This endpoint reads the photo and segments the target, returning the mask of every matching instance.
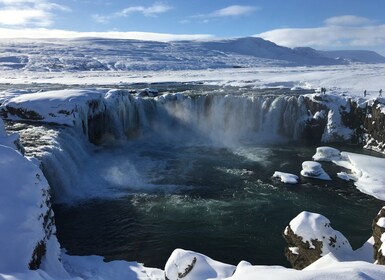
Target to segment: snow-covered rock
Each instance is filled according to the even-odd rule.
[[[49,187],[47,182],[38,166],[37,166],[14,149],[0,144],[0,176],[1,180],[0,197],[0,272],[20,272],[29,268],[38,269],[47,250],[47,242],[53,233],[55,229],[52,223],[52,211],[49,207]]]
[[[324,180],[331,180],[330,176],[323,170],[321,164],[317,162],[311,161],[306,161],[302,163],[302,166],[301,175],[305,177],[314,178]]]
[[[282,181],[281,182],[288,184],[297,184],[299,179],[299,177],[298,176],[293,174],[276,171],[275,171],[273,175],[274,178],[278,178]]]
[[[19,151],[22,153],[24,153],[24,149],[20,142],[20,139],[19,134],[15,133],[9,134],[6,132],[3,120],[0,117],[0,144],[6,146],[17,149]]]
[[[374,258],[376,263],[378,264],[385,265],[385,207],[383,207],[374,219],[372,225],[372,227],[374,242],[373,246],[374,250]]]
[[[165,266],[165,278],[168,280],[181,280],[179,279],[187,280],[210,279],[226,278],[231,276],[234,272],[235,266],[230,265],[221,263],[201,254],[190,251],[179,249],[175,249],[169,258]]]
[[[40,121],[50,123],[62,124],[72,126],[82,117],[78,115],[83,112],[87,113],[90,106],[97,110],[96,104],[101,98],[103,91],[89,90],[75,90],[69,89],[67,90],[46,91],[21,94],[4,101],[1,107],[2,111],[7,115],[8,119],[35,121]]]
[[[317,147],[315,156],[314,154],[313,156],[313,160],[318,161],[324,161],[329,162],[336,158],[339,159],[340,157],[340,151],[337,149],[330,147],[324,146],[322,147]]]
[[[301,269],[311,264],[321,257],[331,252],[337,255],[340,254],[348,254],[352,253],[352,249],[348,241],[340,232],[335,230],[331,227],[330,222],[327,218],[319,214],[303,211],[293,219],[286,228],[284,232],[284,237],[288,244],[285,252],[287,258],[294,268]]]

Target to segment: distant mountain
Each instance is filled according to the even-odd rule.
[[[318,52],[326,57],[334,59],[343,59],[351,62],[372,63],[385,63],[385,57],[373,51],[361,50],[342,50],[338,51],[320,51]]]
[[[357,61],[362,62],[385,62],[385,58],[373,52],[359,51],[320,52],[310,48],[297,48],[293,49],[280,46],[260,38],[248,37],[243,38],[223,40],[159,42],[147,41],[91,38],[71,39],[43,39],[39,40],[25,39],[0,40],[0,70],[52,71],[56,72],[69,71],[129,71],[152,70],[181,70],[247,67],[278,66],[300,66],[339,65]]]
[[[332,58],[328,58],[316,52],[309,52],[298,49],[293,49],[281,46],[278,45],[270,41],[255,37],[247,37],[245,38],[234,39],[206,42],[201,44],[208,49],[214,49],[229,53],[233,53],[255,57],[278,60],[294,66],[301,65],[328,65],[341,64],[340,62]]]

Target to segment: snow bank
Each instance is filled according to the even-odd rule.
[[[365,155],[347,152],[341,152],[341,160],[333,160],[334,163],[345,168],[349,169],[353,174],[348,174],[350,178],[354,179],[357,189],[364,193],[375,197],[381,200],[385,200],[385,179],[384,175],[385,165],[385,158],[380,158],[372,156]]]
[[[48,184],[41,171],[37,166],[14,149],[0,144],[0,178],[1,182],[0,195],[0,272],[17,272],[24,271],[29,267],[34,255],[35,248],[40,244],[45,243],[46,234],[44,231],[44,217],[50,212],[45,202],[47,198],[49,190]],[[35,255],[35,259],[39,258]]]
[[[167,262],[165,266],[165,273],[166,279],[173,280],[178,280],[183,278],[183,280],[213,279],[220,279],[224,278],[229,277],[234,273],[235,267],[231,265],[226,264],[215,261],[204,255],[190,251],[186,251],[181,249],[176,249],[171,255]]]
[[[302,270],[298,270],[287,268],[280,266],[268,266],[258,265],[254,266],[247,261],[241,261],[236,267],[220,263],[205,256],[194,252],[177,249],[171,256],[167,263],[165,272],[168,280],[175,280],[249,280],[261,279],[268,280],[312,280],[331,279],[352,280],[385,279],[385,266],[381,266],[359,260],[339,261],[339,257],[337,257],[331,253],[326,255],[310,266]],[[193,262],[194,258],[196,259],[193,269],[187,269]],[[190,273],[185,274],[186,270]],[[178,278],[178,272],[181,273]]]
[[[330,161],[337,165],[350,170],[352,174],[349,174],[344,171],[336,173],[338,177],[344,180],[353,180],[358,190],[362,192],[382,200],[385,200],[385,177],[383,176],[385,168],[385,158],[381,158],[377,157],[347,152],[343,152],[331,147],[318,147],[314,156],[313,154],[313,159],[319,161]],[[314,175],[321,173],[320,166],[315,168],[317,172],[313,172],[314,168],[313,164],[306,164],[306,170],[310,169],[310,174],[314,173]],[[303,175],[301,170],[301,174]]]
[[[323,170],[321,164],[317,162],[311,161],[306,161],[302,163],[302,166],[301,175],[305,177],[314,178],[324,180],[331,180],[330,176]]]
[[[359,261],[353,261],[349,262],[334,262],[324,267],[319,267],[311,270],[307,268],[303,270],[298,270],[290,269],[279,266],[253,266],[248,264],[242,263],[239,264],[233,276],[225,279],[232,280],[253,280],[257,279],[276,280],[318,280],[336,279],[341,280],[357,280],[380,279],[385,279],[385,267]]]
[[[71,256],[64,254],[62,258],[63,265],[70,275],[71,279],[88,280],[98,279],[99,280],[164,280],[164,273],[162,270],[153,268],[147,268],[136,262],[117,261],[105,262],[101,256]]]
[[[278,178],[282,181],[281,182],[288,184],[297,184],[299,179],[299,177],[298,176],[293,174],[276,171],[275,171],[273,175],[274,178]]]

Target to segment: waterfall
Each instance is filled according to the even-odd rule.
[[[26,149],[26,155],[35,156],[41,160],[45,175],[53,188],[53,198],[57,202],[87,198],[98,197],[106,184],[106,177],[102,178],[95,170],[87,168],[87,164],[96,159],[94,154],[102,152],[104,146],[120,146],[125,143],[135,142],[158,143],[193,145],[204,145],[237,148],[245,144],[272,143],[283,140],[299,140],[308,115],[303,97],[291,95],[223,94],[194,94],[169,93],[154,97],[142,97],[134,95],[125,90],[111,90],[103,92],[94,99],[88,102],[86,106],[78,103],[74,127],[25,124],[25,127],[18,130]],[[121,166],[123,171],[115,170],[123,174],[128,171],[127,176],[135,177],[132,182],[141,182],[139,174],[131,162],[123,162]]]
[[[97,128],[105,133],[118,139],[129,138],[140,135],[145,136],[151,133],[151,137],[185,141],[192,140],[206,141],[216,144],[228,145],[240,142],[262,142],[281,139],[299,139],[307,116],[307,110],[303,102],[302,97],[282,95],[257,95],[251,94],[237,95],[203,94],[199,95],[167,94],[153,98],[128,95],[120,91],[120,98],[114,98],[110,91],[107,95],[107,103],[102,123],[98,117],[93,125],[104,126],[104,128]]]

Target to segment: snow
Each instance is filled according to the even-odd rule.
[[[290,250],[292,254],[298,255],[299,253],[299,248],[297,247],[289,247],[288,249]]]
[[[337,175],[340,179],[347,181],[354,180],[354,176],[350,175],[345,172],[338,172]]]
[[[72,277],[78,279],[90,280],[95,279],[106,280],[110,279],[117,280],[164,280],[164,272],[159,269],[146,268],[142,265],[135,262],[118,261],[104,262],[103,257],[97,256],[71,256],[64,254],[63,257],[63,264],[65,268]]]
[[[1,180],[0,197],[0,246],[1,250],[0,255],[0,272],[19,272],[25,270],[31,260],[33,252],[37,243],[44,239],[45,235],[43,228],[43,218],[46,214],[48,210],[44,202],[49,190],[47,182],[39,168],[13,148],[2,145],[0,137],[0,176]]]
[[[303,211],[294,218],[289,224],[290,227],[294,234],[301,236],[304,243],[308,242],[311,248],[315,248],[312,240],[317,240],[323,243],[322,249],[322,257],[330,252],[336,253],[350,254],[352,250],[348,240],[338,231],[335,230],[331,227],[330,222],[327,218],[319,214]]]
[[[385,217],[381,217],[377,222],[376,224],[380,227],[385,228]]]
[[[321,164],[317,162],[311,161],[306,161],[302,163],[302,166],[301,175],[305,177],[314,178],[322,180],[331,180],[330,176],[323,170]]]
[[[251,280],[258,279],[281,280],[283,279],[288,280],[313,280],[317,279],[322,280],[334,279],[339,280],[356,280],[379,279],[384,279],[385,275],[385,267],[377,267],[377,265],[359,261],[352,261],[350,262],[334,262],[327,266],[311,270],[306,268],[301,271],[292,269],[288,269],[280,266],[253,266],[242,263],[238,266],[233,276],[225,279],[232,280]]]
[[[0,70],[45,71],[53,72],[62,71],[123,71],[152,70],[211,69],[273,65],[291,66],[296,65],[330,65],[347,64],[333,58],[329,58],[315,51],[311,53],[279,46],[263,39],[250,37],[225,40],[162,42],[141,41],[133,40],[94,39],[81,39],[67,40],[55,39],[55,44],[48,40],[1,40],[0,45]]]
[[[343,152],[331,147],[318,147],[314,156],[313,159],[320,161],[330,161],[337,165],[350,170],[350,175],[344,171],[337,173],[337,176],[342,179],[347,181],[351,180],[355,181],[355,187],[362,192],[382,200],[385,200],[385,179],[383,175],[385,168],[385,158],[378,157],[354,153],[348,152]]]
[[[351,174],[347,174],[356,182],[354,183],[358,190],[381,200],[385,200],[385,179],[384,175],[385,165],[385,158],[382,158],[371,156],[348,152],[341,152],[341,159],[337,160],[333,160],[334,163],[345,168],[350,169]]]
[[[380,239],[382,243],[380,248],[379,251],[381,251],[382,255],[385,256],[385,233],[382,233],[382,234]]]
[[[233,273],[235,269],[235,266],[225,264],[221,263],[201,254],[190,251],[179,249],[175,249],[169,258],[165,266],[165,276],[170,280],[176,280],[181,279],[186,280],[209,279],[218,279],[230,277]]]
[[[321,147],[317,147],[316,149],[316,153],[317,154],[313,155],[313,160],[318,161],[332,161],[334,157],[340,158],[340,151],[337,149],[330,147],[325,146]]]
[[[10,107],[23,110],[25,112],[31,112],[35,115],[34,120],[68,125],[72,126],[79,117],[78,115],[81,110],[80,106],[85,106],[90,101],[101,97],[101,91],[91,90],[86,90],[76,89],[78,90],[66,89],[68,90],[45,91],[23,94],[18,95],[9,99],[5,100],[1,106],[6,108]],[[13,119],[19,119],[21,116],[12,115]]]
[[[278,178],[282,181],[281,182],[288,184],[297,184],[299,179],[299,177],[298,176],[293,174],[276,171],[275,171],[273,175],[274,178]]]

